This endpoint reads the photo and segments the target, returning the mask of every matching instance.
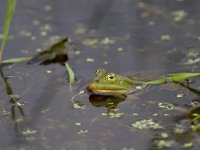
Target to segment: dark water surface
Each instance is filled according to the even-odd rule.
[[[80,91],[85,90],[86,85],[93,77],[96,69],[101,68],[121,74],[129,73],[148,78],[169,73],[184,72],[200,72],[200,46],[200,11],[199,7],[200,1],[196,0],[92,0],[42,0],[17,1],[16,11],[12,22],[10,39],[5,48],[4,59],[18,57],[31,56],[42,50],[51,46],[57,36],[66,36],[71,40],[66,46],[68,51],[69,63],[76,75],[76,82],[70,87],[67,74],[64,66],[57,64],[46,65],[32,64],[17,64],[9,66],[5,66],[2,70],[4,77],[0,79],[0,149],[5,150],[88,150],[124,150],[187,149],[198,150],[200,143],[200,134],[191,128],[191,120],[187,118],[186,111],[198,106],[200,100],[199,95],[192,92],[183,87],[172,84],[151,87],[129,96],[125,100],[119,99],[112,101],[116,109],[108,114],[110,98],[90,97],[86,94],[76,96]],[[3,21],[6,9],[6,1],[0,1],[0,31],[3,32]],[[10,85],[12,89],[12,97],[6,93],[5,79]],[[196,90],[200,83],[199,79],[194,79],[192,85]],[[16,104],[22,105],[25,117],[20,112]],[[12,109],[15,105],[15,116],[12,120]],[[18,99],[16,103],[10,101],[13,97]],[[145,120],[147,127],[143,126]],[[139,122],[143,124],[138,127]]]

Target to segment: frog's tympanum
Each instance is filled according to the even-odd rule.
[[[146,86],[143,81],[138,81],[132,78],[131,77],[118,75],[114,73],[110,73],[103,69],[99,69],[96,71],[96,75],[95,77],[88,85],[88,89],[94,93],[96,94],[105,95],[127,95],[134,92],[139,89],[141,89]]]

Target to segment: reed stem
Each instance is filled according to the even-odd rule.
[[[8,4],[6,14],[4,25],[3,33],[3,37],[0,49],[0,63],[2,62],[2,58],[5,45],[7,41],[9,34],[10,26],[11,22],[14,12],[17,0],[7,0]]]

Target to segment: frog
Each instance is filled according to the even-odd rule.
[[[143,82],[144,81],[137,80],[130,76],[121,75],[111,72],[109,72],[104,69],[97,69],[95,75],[94,79],[90,82],[89,83],[87,89],[92,92],[96,94],[103,95],[108,95],[117,96],[121,95],[126,96],[128,95],[144,88],[148,85]]]
[[[192,73],[188,72],[178,73],[174,73],[165,75],[165,77],[161,77],[156,79],[143,79],[139,79],[132,76],[124,76],[116,74],[112,72],[107,72],[106,70],[102,69],[97,69],[95,78],[88,84],[88,90],[94,92],[95,94],[108,95],[127,95],[133,93],[138,90],[142,89],[147,86],[150,85],[159,85],[169,83],[180,84],[185,81],[187,84],[186,88],[187,87],[190,85],[189,78],[200,77],[200,73]]]

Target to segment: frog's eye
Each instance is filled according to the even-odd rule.
[[[96,69],[95,75],[96,73],[96,77],[101,76],[106,74],[106,71],[103,69],[98,69],[97,71]]]
[[[107,81],[112,82],[114,82],[116,79],[116,75],[113,73],[109,73],[106,77]]]
[[[97,69],[95,73],[96,75],[97,77],[100,73],[101,71],[99,68],[98,71]]]

